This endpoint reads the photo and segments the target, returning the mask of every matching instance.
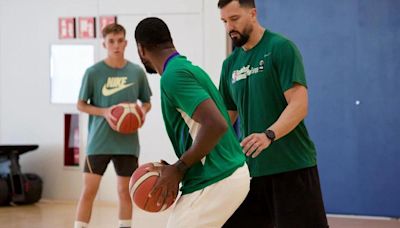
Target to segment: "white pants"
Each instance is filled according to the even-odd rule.
[[[239,168],[230,176],[203,189],[181,196],[178,200],[174,208],[168,221],[167,228],[219,228],[225,223],[244,200],[248,193],[250,188],[250,178],[247,164]]]

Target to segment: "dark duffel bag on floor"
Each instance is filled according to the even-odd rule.
[[[11,194],[8,182],[8,175],[1,175],[0,173],[0,206],[2,206],[9,205],[9,204],[11,200]]]

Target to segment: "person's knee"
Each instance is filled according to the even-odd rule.
[[[120,198],[130,198],[129,189],[128,187],[124,186],[118,186],[118,194]]]
[[[93,200],[95,197],[97,193],[98,188],[93,186],[87,186],[83,188],[82,197],[84,199],[89,200]]]

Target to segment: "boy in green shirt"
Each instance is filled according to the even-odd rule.
[[[145,73],[141,67],[126,60],[124,57],[125,48],[127,44],[125,37],[126,33],[124,28],[118,24],[113,24],[106,26],[103,30],[104,46],[107,50],[107,58],[99,62],[87,69],[82,82],[77,108],[81,111],[89,114],[89,126],[87,152],[83,176],[84,184],[81,196],[78,205],[75,224],[75,228],[81,228],[86,227],[90,219],[93,203],[102,177],[110,161],[113,161],[114,166],[117,176],[119,203],[119,218],[120,227],[131,227],[132,205],[128,188],[130,177],[138,164],[139,148],[138,133],[128,134],[123,134],[116,132],[115,119],[111,114],[111,111],[114,106],[122,102],[134,103],[139,99],[142,104],[142,109],[144,114],[150,110],[151,106],[150,101],[151,91],[146,78]]]

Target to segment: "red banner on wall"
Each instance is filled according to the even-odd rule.
[[[73,39],[76,37],[75,22],[75,18],[73,17],[69,17],[65,18],[59,18],[59,39]]]
[[[94,38],[96,37],[96,21],[95,17],[79,17],[78,22],[78,37],[81,38],[85,39]]]
[[[115,16],[100,16],[100,34],[106,25],[107,26],[108,24],[117,23],[117,17]]]

